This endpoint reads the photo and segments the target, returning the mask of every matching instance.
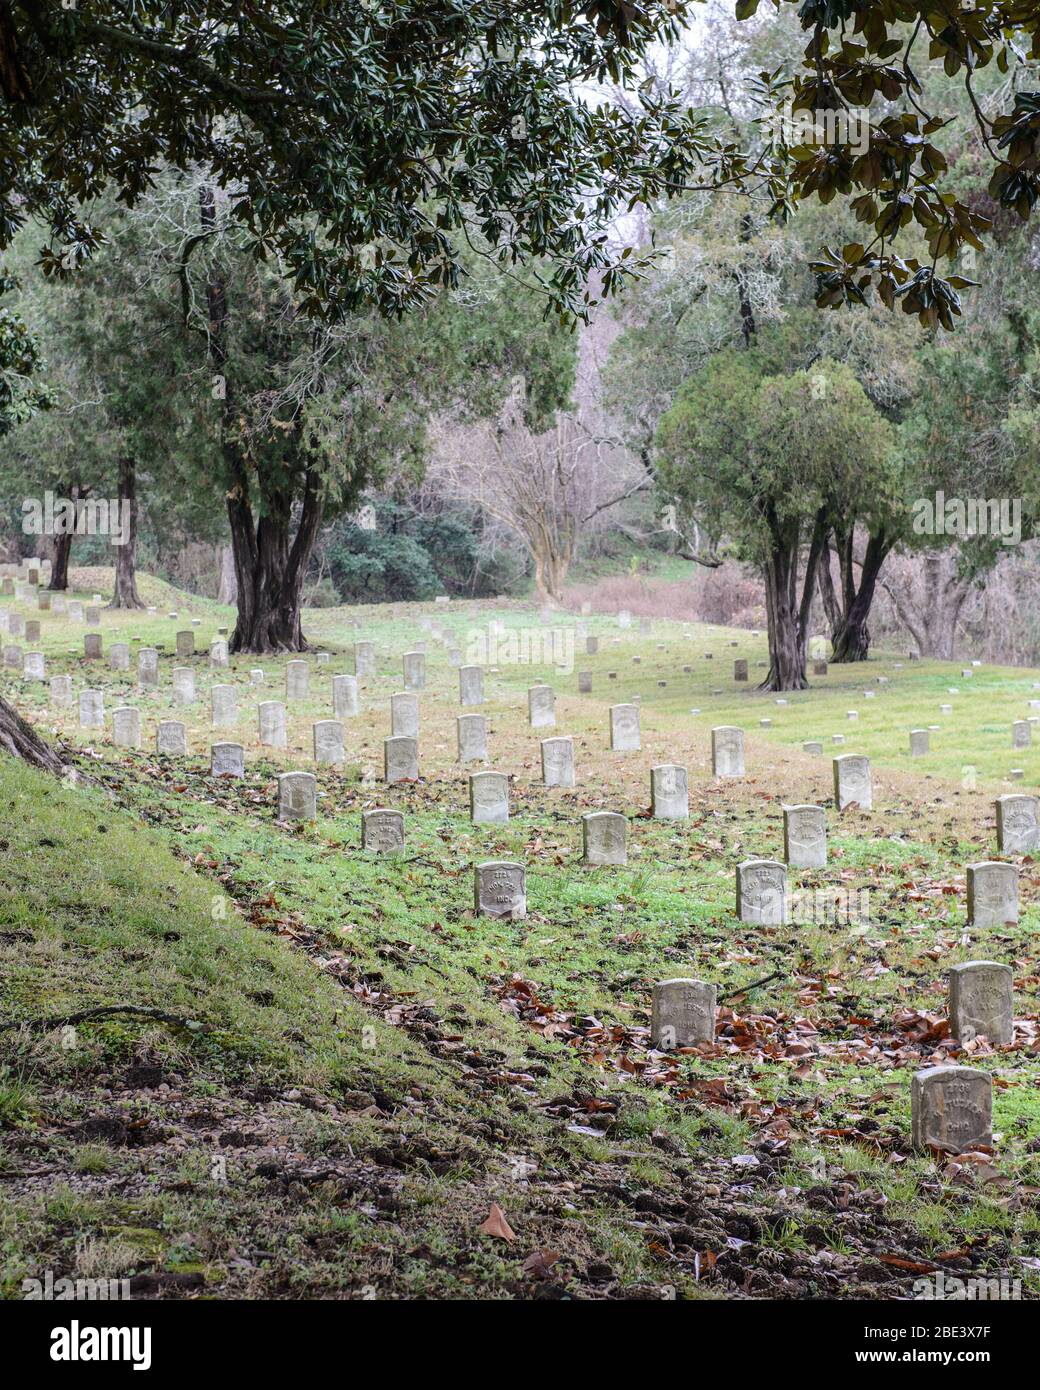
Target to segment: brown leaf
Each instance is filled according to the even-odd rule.
[[[547,1279],[553,1266],[559,1261],[560,1257],[556,1252],[546,1249],[539,1249],[532,1252],[523,1263],[523,1273],[536,1280]]]
[[[509,1225],[503,1212],[497,1203],[492,1202],[488,1216],[484,1223],[479,1227],[481,1233],[511,1242],[516,1239],[515,1234]]]

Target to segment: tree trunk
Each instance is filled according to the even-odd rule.
[[[922,558],[923,582],[923,597],[908,591],[910,586],[901,589],[882,580],[882,585],[892,600],[898,615],[912,636],[921,656],[950,661],[954,659],[956,627],[964,603],[972,587],[971,581],[957,576],[957,550],[950,550],[926,553]]]
[[[824,539],[818,570],[818,589],[825,614],[831,630],[832,646],[836,640],[842,621],[842,611],[836,595],[831,570],[831,555],[829,539]]]
[[[48,588],[53,591],[66,591],[68,587],[68,576],[73,538],[72,533],[54,536],[51,578]]]
[[[0,698],[0,750],[41,769],[60,775],[63,770],[63,764],[54,749],[41,738],[10,704]]]
[[[534,553],[535,580],[536,590],[542,603],[549,606],[558,607],[562,604],[563,591],[570,564],[570,557],[556,554],[544,554]]]
[[[796,597],[798,547],[773,553],[764,569],[770,663],[769,673],[760,688],[766,690],[786,691],[806,688],[806,634],[801,625]]]
[[[238,619],[228,647],[232,651],[263,653],[308,650],[302,631],[301,616],[302,587],[309,560],[321,523],[324,507],[317,478],[309,472],[306,482],[302,510],[295,537],[291,539],[291,498],[265,498],[269,511],[256,522],[249,501],[241,486],[232,489],[227,500],[238,597]]]
[[[145,605],[140,598],[136,586],[137,506],[136,499],[136,463],[133,457],[120,457],[118,468],[118,492],[120,525],[126,517],[123,545],[114,547],[116,554],[114,592],[112,601],[107,607],[117,609],[144,609]]]
[[[229,545],[220,547],[220,571],[217,600],[220,604],[233,605],[237,602],[237,585],[233,547]]]
[[[852,579],[851,549],[853,542],[852,537],[847,538],[849,561],[847,567],[849,578],[845,588],[846,600],[840,624],[834,636],[832,660],[835,664],[867,660],[870,646],[870,635],[867,622],[875,596],[878,579],[882,566],[891,546],[882,532],[869,537],[860,572],[858,589]]]
[[[769,673],[759,688],[765,690],[797,690],[807,688],[806,667],[809,621],[819,562],[826,543],[827,529],[822,510],[814,519],[812,536],[806,559],[800,600],[798,596],[798,564],[801,547],[799,526],[783,528],[778,526],[771,506],[766,515],[774,538],[772,553],[764,568],[770,661]]]

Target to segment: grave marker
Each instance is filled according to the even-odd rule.
[[[651,1045],[654,1049],[669,1051],[714,1041],[715,1032],[716,985],[689,978],[674,978],[656,983],[653,987],[651,1025]]]
[[[509,787],[507,774],[492,771],[482,771],[469,775],[470,818],[474,824],[503,824],[509,821]]]
[[[940,1065],[927,1068],[914,1074],[911,1083],[912,1141],[914,1148],[922,1150],[933,1148],[956,1154],[991,1144],[992,1083],[989,1074],[979,1070],[952,1065]]]
[[[581,818],[583,843],[583,863],[590,865],[623,865],[627,863],[627,821],[623,815],[612,812],[601,811],[583,814]]]
[[[474,909],[477,914],[500,917],[523,918],[526,914],[526,877],[523,865],[507,861],[486,861],[474,866]]]

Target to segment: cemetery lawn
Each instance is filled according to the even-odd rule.
[[[1037,672],[878,660],[831,672],[782,704],[753,688],[764,637],[657,621],[649,637],[592,616],[599,654],[575,654],[573,670],[501,663],[486,679],[491,767],[511,774],[511,821],[503,827],[469,824],[465,772],[454,760],[458,675],[419,617],[453,625],[461,650],[496,615],[513,629],[538,627],[537,615],[516,605],[393,606],[308,612],[304,630],[330,664],[309,653],[311,695],[289,711],[290,749],[274,756],[257,745],[255,701],[284,698],[284,659],[236,657],[227,671],[193,658],[201,699],[186,711],[169,709],[173,633],[197,615],[200,653],[230,612],[171,591],[158,614],[104,614],[104,641],[163,646],[160,691],[138,694],[134,675],[81,659],[83,627],[43,613],[47,670],[105,690],[106,730],[87,730],[4,670],[0,691],[74,753],[82,785],[68,787],[0,757],[0,1000],[0,1107],[0,1292],[14,1298],[30,1276],[131,1277],[135,1297],[567,1298],[904,1298],[933,1270],[1020,1278],[1024,1298],[1040,1295],[1040,1093],[1037,865],[1020,858],[1020,923],[978,930],[965,926],[965,864],[997,856],[992,799],[1004,790],[1036,791],[1037,752],[1011,749],[1010,721],[1027,717]],[[869,890],[869,921],[751,926],[734,920],[734,865],[782,853],[782,804],[828,804],[828,868],[791,873],[792,886]],[[910,1075],[935,1061],[964,1061],[994,1076],[994,1150],[957,1161],[910,1150]],[[330,716],[330,676],[351,671],[354,638],[375,640],[379,673],[362,682],[362,715],[346,722],[347,765],[318,771],[318,821],[293,828],[274,821],[274,774],[310,769],[310,723]],[[962,1051],[946,1035],[946,971],[958,961],[1003,960],[1015,971],[1015,1045]],[[722,999],[716,1044],[670,1056],[649,1050],[651,985],[679,974],[716,982]],[[377,779],[403,652],[427,640],[418,783],[385,788]],[[574,734],[577,789],[541,787],[536,733],[526,725],[526,687],[544,680],[557,691],[557,734]],[[514,858],[527,865],[528,917],[514,922],[473,915],[472,863]],[[582,866],[580,814],[603,808],[629,817],[627,867]],[[874,810],[832,810],[830,753],[865,752],[873,760]],[[690,768],[690,820],[649,819],[649,767],[674,760]],[[359,849],[361,809],[382,804],[405,811],[405,853],[384,858]],[[747,778],[719,783],[710,776],[710,727],[733,722],[747,730]],[[608,706],[640,695],[643,750],[613,755],[607,746]],[[215,735],[208,726],[208,686],[228,681],[239,689],[239,725]],[[245,744],[246,778],[212,780],[206,751],[213,737]],[[141,707],[145,752],[114,748],[110,714],[122,702]],[[156,718],[186,718],[190,757],[153,754]],[[907,731],[933,724],[932,753],[910,763]],[[47,1024],[95,1007],[153,1010]],[[751,685],[734,685],[732,659],[750,659]],[[593,694],[577,694],[577,671],[593,672]],[[822,758],[801,752],[806,739],[824,742]]]

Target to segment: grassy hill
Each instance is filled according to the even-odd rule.
[[[289,748],[279,755],[258,746],[255,701],[284,697],[284,660],[236,659],[226,672],[194,657],[200,702],[170,710],[173,637],[192,601],[171,595],[178,616],[104,614],[104,639],[165,647],[160,692],[137,693],[134,676],[79,657],[83,629],[43,614],[49,667],[142,708],[145,751],[126,752],[3,671],[0,690],[71,748],[86,785],[69,788],[0,759],[0,971],[5,1031],[0,1032],[2,1287],[10,1296],[41,1269],[133,1277],[142,1295],[303,1297],[907,1297],[920,1271],[1009,1271],[1040,1291],[1040,1086],[1035,865],[1022,862],[1020,923],[977,931],[965,925],[964,864],[994,855],[992,796],[1036,785],[1035,750],[1010,750],[1010,719],[1026,717],[1037,673],[879,660],[831,673],[785,703],[732,682],[732,658],[764,659],[764,637],[658,622],[649,637],[591,617],[601,650],[566,669],[501,663],[486,676],[492,766],[511,775],[512,818],[504,827],[469,824],[465,771],[454,761],[458,674],[418,622],[451,623],[464,660],[494,617],[535,639],[538,618],[512,604],[316,610],[305,627],[330,664],[311,656],[311,698],[291,708]],[[829,811],[828,868],[791,873],[797,885],[869,891],[869,921],[752,926],[734,919],[733,872],[741,858],[781,855],[781,804],[828,800],[831,760],[802,753],[801,741],[838,734],[874,759],[874,810]],[[995,1075],[995,1151],[987,1164],[941,1163],[909,1149],[909,1075],[932,1060],[965,1060]],[[319,771],[319,817],[303,828],[275,822],[274,773],[310,763],[310,723],[330,715],[329,684],[360,635],[376,641],[379,673],[363,682],[363,714],[347,723],[347,765]],[[1013,965],[1019,1026],[1014,1047],[964,1054],[944,1036],[946,970],[980,956]],[[648,1047],[651,985],[677,974],[715,980],[723,997],[716,1044],[668,1057]],[[377,780],[402,653],[425,636],[429,685],[422,698],[421,781],[387,789]],[[557,732],[574,735],[578,788],[541,786],[537,732],[527,728],[525,688],[543,679],[557,688]],[[528,917],[498,922],[472,914],[472,864],[514,857],[528,866]],[[619,809],[629,818],[629,865],[594,869],[580,864],[580,814]],[[690,767],[690,821],[649,819],[649,766],[667,760]],[[407,851],[389,860],[359,849],[360,811],[389,804],[406,812]],[[747,729],[747,779],[719,784],[710,775],[710,727],[735,722]],[[609,704],[641,696],[643,750],[612,755],[606,742]],[[248,776],[237,782],[209,778],[207,748],[214,736],[245,744]],[[209,727],[207,686],[227,681],[239,688],[239,725],[216,736]],[[156,718],[187,718],[190,757],[175,761],[152,753]],[[171,1016],[120,1014],[50,1028],[33,1022],[118,1004]],[[938,723],[929,757],[909,760],[907,731]],[[197,612],[199,650],[228,616],[213,605]],[[592,694],[577,694],[577,670],[593,672]]]

